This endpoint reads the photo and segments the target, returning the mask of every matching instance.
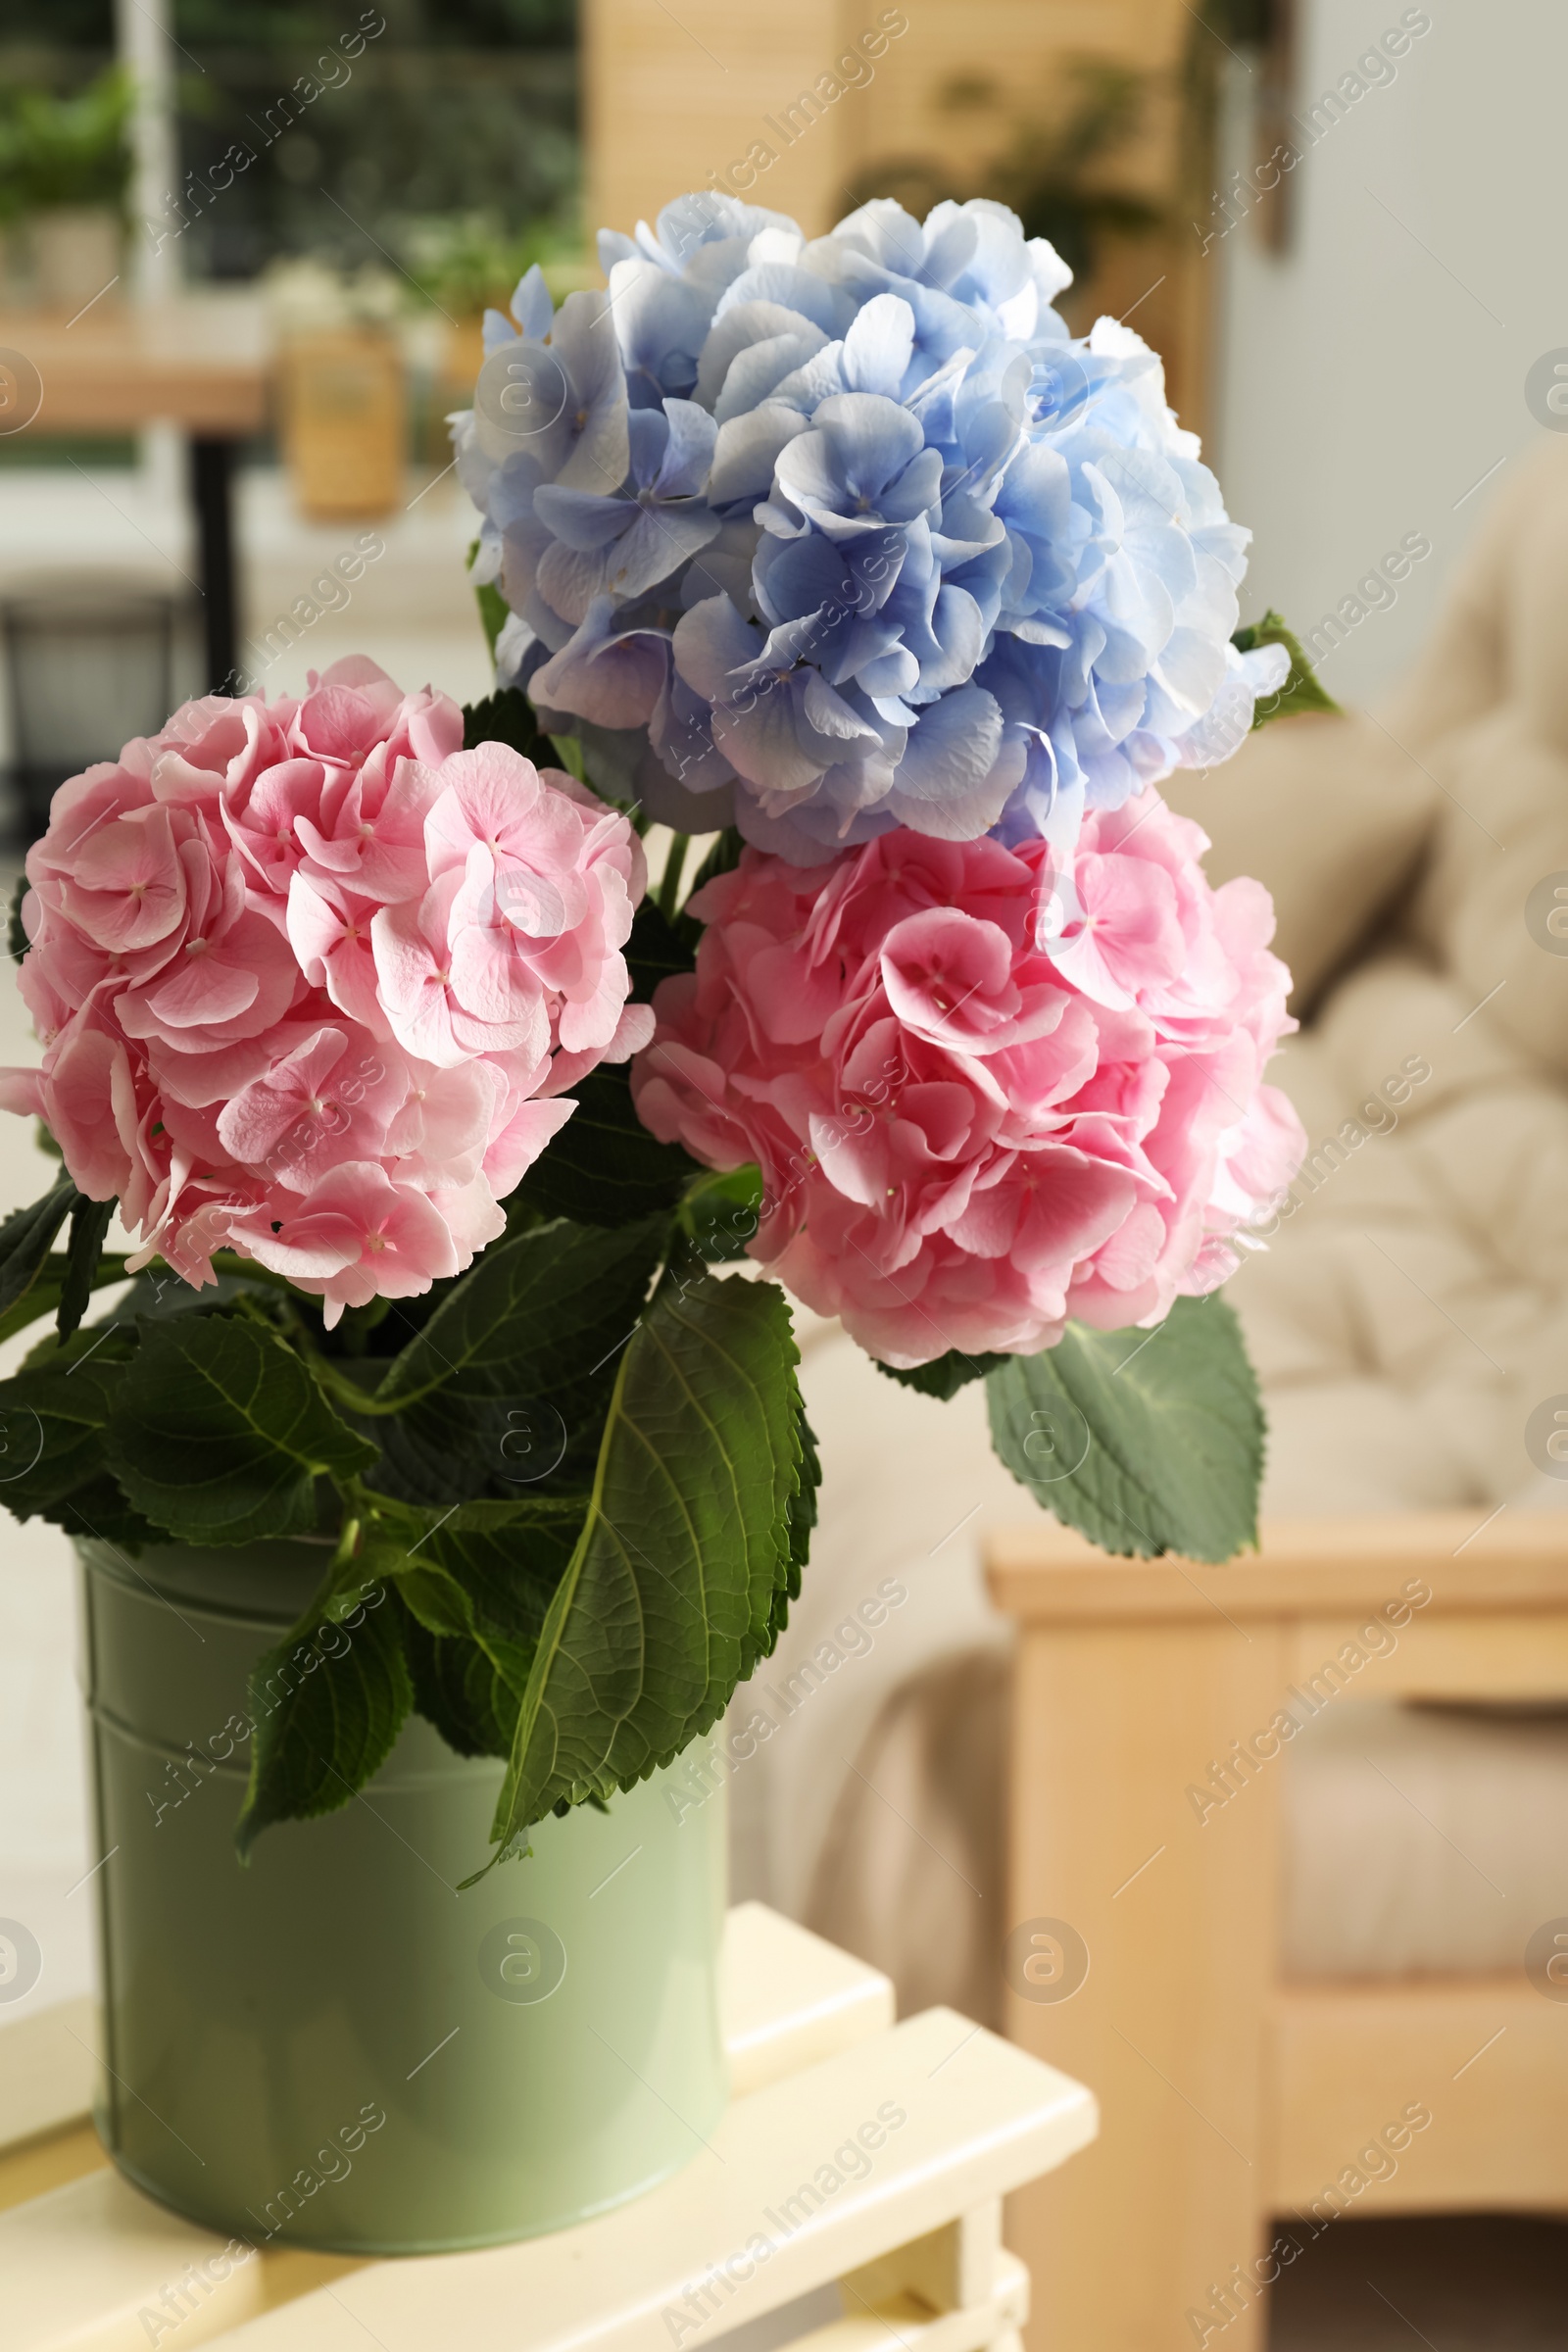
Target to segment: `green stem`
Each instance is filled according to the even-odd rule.
[[[399,1411],[416,1396],[428,1393],[424,1390],[401,1395],[392,1400],[383,1400],[343,1372],[333,1360],[322,1356],[302,1343],[299,1351],[317,1382],[331,1398],[357,1415],[389,1416]]]
[[[345,1513],[339,1540],[329,1570],[329,1591],[341,1571],[350,1565],[357,1549],[361,1527],[360,1517]]]
[[[677,910],[680,885],[691,836],[676,832],[671,838],[667,857],[657,899],[658,907],[667,920],[673,921]]]

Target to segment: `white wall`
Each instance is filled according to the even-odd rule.
[[[1525,406],[1524,377],[1541,354],[1568,344],[1568,215],[1563,125],[1568,90],[1568,8],[1559,0],[1302,0],[1297,114],[1339,80],[1382,34],[1415,13],[1431,18],[1386,83],[1368,89],[1297,167],[1295,245],[1284,259],[1270,257],[1248,220],[1212,243],[1206,261],[1221,271],[1215,454],[1230,512],[1256,533],[1243,615],[1273,603],[1302,631],[1355,590],[1357,580],[1407,533],[1426,534],[1434,550],[1401,586],[1396,606],[1372,612],[1322,663],[1323,682],[1338,696],[1363,702],[1378,693],[1412,655],[1504,468],[1467,498],[1477,480],[1529,446],[1544,431]],[[1250,80],[1234,67],[1225,146],[1228,166],[1250,161]]]

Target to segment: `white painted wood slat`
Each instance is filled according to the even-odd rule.
[[[726,1941],[725,2031],[739,2094],[688,2168],[641,2198],[565,2232],[477,2253],[362,2264],[284,2250],[258,2255],[178,2221],[110,2173],[97,2173],[0,2215],[0,2262],[7,2352],[124,2352],[165,2343],[181,2352],[220,2339],[226,2352],[704,2352],[728,2329],[843,2279],[846,2319],[802,2340],[813,2352],[976,2352],[1005,2340],[1026,2314],[1027,2277],[998,2246],[997,2199],[1083,2147],[1097,2130],[1094,2100],[1082,2086],[949,2011],[935,2009],[893,2028],[887,1980],[756,1904],[731,1913]]]
[[[453,2340],[453,2315],[461,2312],[463,2352],[682,2352],[829,2282],[1055,2166],[1094,2136],[1095,2103],[1084,2088],[950,2011],[936,2008],[733,2104],[690,2168],[630,2205],[545,2240],[413,2263],[373,2264],[236,2332],[231,2352],[362,2352],[368,2335],[387,2352],[431,2352]],[[864,2178],[828,2192],[815,2185],[865,2121],[880,2122],[888,2132]]]

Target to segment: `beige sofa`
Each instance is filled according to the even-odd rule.
[[[1276,1065],[1303,1119],[1313,1150],[1268,1248],[1247,1266],[1232,1290],[1270,1401],[1269,1505],[1281,1511],[1560,1502],[1567,1469],[1527,1440],[1532,1413],[1568,1385],[1568,446],[1551,437],[1496,499],[1431,648],[1388,707],[1369,716],[1302,721],[1260,735],[1233,765],[1183,783],[1182,803],[1213,835],[1212,872],[1257,871],[1277,894],[1280,951],[1292,965],[1302,1029]]]

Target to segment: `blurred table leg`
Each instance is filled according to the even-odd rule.
[[[234,691],[237,648],[237,592],[233,521],[233,484],[238,444],[232,438],[196,435],[190,442],[190,484],[197,524],[198,572],[203,601],[206,673],[209,692]]]

